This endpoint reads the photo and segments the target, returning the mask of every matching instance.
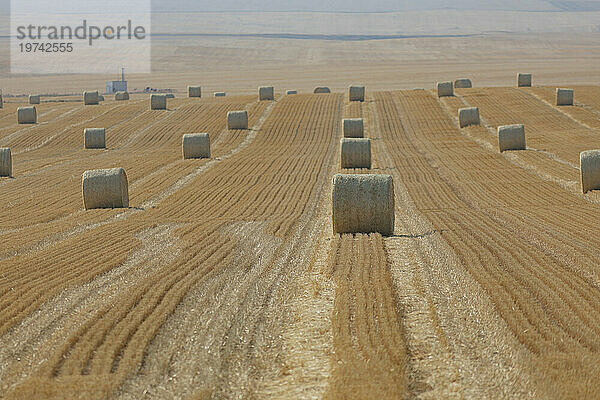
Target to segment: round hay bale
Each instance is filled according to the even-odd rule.
[[[84,101],[84,105],[98,105],[99,103],[99,95],[98,91],[84,91],[83,94]]]
[[[29,95],[29,104],[34,105],[36,105],[40,104],[41,100],[40,99],[40,95]]]
[[[364,138],[340,138],[341,143],[340,164],[342,168],[364,168],[371,169],[371,140]]]
[[[183,134],[182,144],[183,154],[184,159],[201,158],[210,158],[210,141],[208,133],[197,133],[193,134]]]
[[[453,82],[452,84],[451,80],[450,82],[438,82],[437,85],[437,91],[438,97],[443,97],[454,96]]]
[[[472,83],[470,79],[464,78],[459,79],[455,80],[454,84],[454,88],[470,88],[472,87]]]
[[[295,95],[297,94],[297,90],[287,90],[286,93],[286,95]]]
[[[350,175],[336,174],[333,181],[332,204],[333,234],[352,233],[368,233],[377,232],[387,236],[393,235],[395,218],[394,191],[392,175],[356,174]]]
[[[226,97],[226,93],[224,92],[214,92],[214,97]]]
[[[108,208],[129,208],[128,185],[127,176],[123,168],[113,168],[111,169],[105,169],[85,171],[82,177],[82,190],[85,209]]]
[[[343,119],[343,136],[346,138],[364,138],[364,124],[362,118],[352,118],[350,119]]]
[[[105,128],[85,128],[84,131],[84,149],[103,149],[106,147],[105,140]]]
[[[588,150],[580,153],[580,169],[582,189],[584,194],[591,190],[596,190],[600,189],[600,150]]]
[[[12,176],[12,163],[11,148],[0,148],[0,176],[8,177]]]
[[[201,98],[201,86],[189,86],[187,87],[188,91],[188,97],[193,98]]]
[[[471,107],[459,109],[459,123],[461,128],[466,127],[472,125],[479,125],[480,121],[479,112],[477,107]]]
[[[168,99],[173,98],[175,98],[175,95],[171,93],[167,93],[166,95],[165,93],[165,97]]]
[[[243,110],[244,111],[232,111],[228,112],[227,116],[228,128],[229,130],[242,129],[248,129],[248,115],[247,111]]]
[[[573,89],[557,88],[556,91],[556,98],[557,106],[573,106],[574,94],[574,93]]]
[[[151,110],[166,110],[167,108],[167,95],[153,94],[151,96]]]
[[[517,77],[517,81],[518,87],[531,87],[532,85],[532,74],[530,73],[518,73]]]
[[[130,99],[130,96],[128,92],[124,91],[119,91],[115,93],[115,100],[118,101],[125,101]]]
[[[331,91],[329,87],[318,87],[314,89],[314,94],[318,94],[331,93]]]
[[[21,107],[17,108],[18,124],[36,124],[37,122],[37,111],[35,106],[31,106],[33,107]]]
[[[3,99],[1,95],[0,96],[0,109],[4,108],[3,107]]]
[[[105,101],[105,99],[103,95],[99,95],[98,98],[100,102]]]
[[[365,98],[365,86],[356,86],[354,85],[349,87],[348,91],[349,95],[349,101],[355,101],[364,102]]]
[[[259,101],[270,101],[274,100],[274,87],[270,86],[271,87],[261,86],[263,87],[259,87]]]
[[[502,126],[498,127],[498,139],[500,153],[507,150],[526,150],[526,143],[524,125],[522,124],[516,124],[514,125],[510,125]]]

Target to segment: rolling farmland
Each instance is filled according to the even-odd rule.
[[[455,89],[455,96],[438,98],[433,90],[368,91],[366,102],[350,102],[343,93],[283,95],[277,87],[274,101],[258,101],[257,96],[169,99],[167,110],[150,110],[147,97],[86,107],[80,102],[45,102],[38,106],[38,124],[16,124],[17,99],[11,98],[0,111],[0,146],[12,149],[13,176],[0,179],[0,398],[130,399],[147,398],[408,398],[593,398],[600,390],[600,276],[599,265],[600,228],[594,219],[600,205],[599,191],[581,194],[579,152],[600,148],[600,86],[575,86],[575,106],[555,107],[555,87]],[[334,173],[391,174],[395,190],[395,234],[333,234],[331,189]],[[129,179],[129,208],[84,210],[80,180],[84,170],[124,167]],[[372,140],[372,170],[339,168],[343,118],[364,118],[365,137]],[[528,150],[498,152],[497,127],[524,123]],[[211,159],[182,159],[182,134],[202,132],[210,134]],[[106,127],[106,149],[83,149],[83,128]],[[457,113],[463,107],[479,107],[481,125],[459,128]],[[227,130],[228,111],[247,110],[249,130]]]

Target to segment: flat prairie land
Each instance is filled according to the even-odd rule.
[[[148,94],[133,94],[130,101],[107,100],[96,106],[83,106],[80,90],[102,87],[106,76],[0,77],[5,102],[0,111],[0,147],[11,147],[14,175],[0,180],[0,398],[13,399],[211,399],[234,398],[269,399],[488,399],[592,399],[600,394],[600,225],[594,220],[600,209],[600,192],[580,193],[579,152],[600,147],[599,36],[574,31],[561,35],[518,34],[366,40],[211,37],[211,60],[194,50],[193,38],[177,38],[156,47],[157,71],[148,76],[130,76],[130,87],[172,88],[177,94],[165,110],[150,110]],[[335,173],[391,174],[395,189],[395,234],[332,234],[331,188]],[[86,169],[125,167],[129,183],[130,208],[89,210],[83,208],[81,177]],[[364,118],[365,136],[372,139],[372,169],[340,169],[342,118]],[[498,152],[497,126],[524,123],[528,150]],[[183,160],[181,145],[183,133],[210,133],[212,158]],[[17,125],[15,114],[29,92],[43,93],[36,125]],[[470,76],[475,87],[455,90],[455,97],[437,98],[434,82]],[[83,149],[84,128],[106,127],[107,149]],[[248,110],[250,130],[227,130],[227,111]],[[458,108],[479,107],[482,124],[459,129]],[[575,106],[555,107],[555,87],[574,87]],[[367,83],[365,102],[349,102],[344,88],[353,83]],[[275,101],[257,101],[257,84],[274,84]],[[516,88],[516,72],[533,72],[534,87]],[[186,98],[186,84],[201,84],[203,98]],[[332,94],[312,94],[314,86],[331,86]],[[228,91],[227,98],[211,97],[216,90]],[[253,68],[238,62],[245,58],[257,63]],[[299,95],[283,95],[285,89],[299,89]]]

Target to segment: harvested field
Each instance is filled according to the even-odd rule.
[[[582,193],[579,181],[579,152],[600,148],[600,87],[577,86],[574,107],[555,107],[555,87],[458,88],[452,97],[438,97],[437,90],[368,91],[364,102],[351,102],[345,92],[274,97],[274,102],[259,101],[256,95],[170,99],[167,111],[150,111],[147,97],[87,107],[81,102],[39,104],[37,125],[17,125],[15,115],[26,99],[10,99],[0,111],[0,147],[12,149],[12,177],[0,177],[0,373],[0,398],[40,398],[133,399],[144,398],[325,398],[329,399],[548,398],[593,398],[600,390],[600,277],[599,264],[600,226],[592,219],[600,206],[600,192]],[[393,234],[332,234],[332,179],[336,173],[392,175],[395,195],[395,228]],[[81,176],[85,170],[125,168],[129,186],[129,209],[82,209]],[[371,169],[341,169],[339,161],[344,118],[363,118],[365,137],[371,140]],[[524,123],[528,150],[498,152],[497,127]],[[182,135],[197,132],[209,133],[211,158],[181,159]],[[106,149],[82,149],[82,132],[85,127],[106,127]],[[459,128],[458,109],[478,106],[482,125]],[[249,129],[227,129],[228,111],[247,110]]]

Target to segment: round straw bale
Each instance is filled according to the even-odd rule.
[[[214,92],[214,97],[225,97],[226,95],[226,93],[224,92]]]
[[[600,150],[588,150],[580,153],[580,165],[582,189],[584,194],[591,190],[596,190],[600,189]]]
[[[517,81],[518,87],[531,87],[532,85],[532,74],[530,73],[518,73],[517,77]]]
[[[151,97],[151,110],[166,110],[167,108],[167,99],[166,95],[152,94]]]
[[[3,107],[3,99],[1,95],[0,96],[0,109],[4,108]]]
[[[286,93],[288,95],[295,95],[297,94],[297,90],[287,90]]]
[[[263,87],[259,87],[259,101],[267,101],[274,100],[274,87],[270,86],[271,87],[261,86]]]
[[[105,140],[105,128],[85,128],[84,131],[84,149],[102,149],[106,147]]]
[[[84,101],[84,105],[98,105],[99,103],[99,95],[98,91],[84,91],[83,93]]]
[[[8,177],[12,176],[12,159],[11,152],[10,148],[0,148],[0,176],[6,176]]]
[[[364,168],[371,169],[371,140],[364,138],[341,138],[341,147],[340,162],[341,168]]]
[[[17,109],[18,123],[19,124],[36,124],[37,122],[37,111],[35,106],[31,106],[33,107],[20,107]]]
[[[33,105],[40,104],[40,95],[29,95],[29,104]]]
[[[127,176],[123,168],[106,169],[85,171],[82,177],[82,190],[85,209],[106,208],[129,208],[128,185]]]
[[[128,92],[124,91],[119,91],[115,93],[115,100],[118,101],[122,101],[129,100],[130,98],[130,96]]]
[[[227,117],[228,125],[228,129],[232,130],[237,129],[248,129],[248,116],[247,111],[243,110],[244,111],[232,111],[228,112]]]
[[[349,90],[349,101],[355,101],[364,102],[365,96],[365,86],[356,86],[354,85],[349,87],[348,92]]]
[[[201,96],[201,86],[188,86],[188,97],[193,98],[197,97],[200,98]]]
[[[318,87],[314,89],[314,93],[316,94],[331,93],[331,91],[329,87]]]
[[[362,118],[353,118],[351,119],[343,119],[343,136],[346,138],[364,138],[364,124]]]
[[[98,97],[98,98],[100,102],[105,101],[105,100],[104,96],[99,94]]]
[[[479,112],[477,107],[471,107],[459,109],[459,123],[461,128],[471,125],[479,125],[480,121]]]
[[[526,143],[524,125],[522,124],[516,124],[512,125],[500,126],[498,128],[498,139],[500,153],[507,150],[526,150]]]
[[[450,81],[451,82],[438,82],[437,85],[437,89],[438,97],[454,96],[453,85],[454,84]]]
[[[201,158],[210,158],[210,141],[208,133],[197,133],[193,134],[183,134],[182,144],[183,154],[184,159]]]
[[[470,88],[472,87],[472,83],[470,79],[464,78],[459,79],[455,80],[454,84],[454,88]]]
[[[557,88],[556,91],[557,106],[571,106],[573,105],[574,93],[573,89]]]
[[[175,95],[171,93],[167,93],[166,95],[165,93],[165,97],[168,99],[171,98],[175,98]]]
[[[366,233],[377,232],[387,236],[393,235],[395,218],[394,191],[392,175],[356,174],[350,175],[338,174],[334,176],[332,198],[333,233]]]

